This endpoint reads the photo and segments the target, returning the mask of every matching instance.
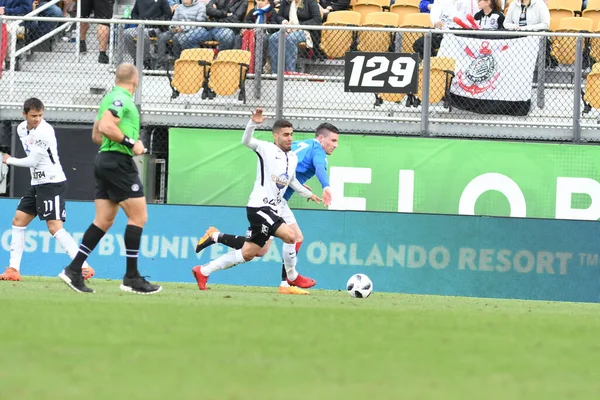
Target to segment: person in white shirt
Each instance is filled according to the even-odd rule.
[[[67,180],[60,163],[54,129],[43,119],[44,107],[43,103],[37,98],[31,98],[24,101],[23,114],[25,120],[17,128],[18,135],[27,156],[23,158],[16,158],[6,154],[1,155],[3,163],[19,167],[30,167],[31,179],[31,186],[21,199],[12,222],[12,235],[10,249],[10,262],[4,273],[0,274],[0,280],[21,281],[20,266],[25,244],[25,229],[36,216],[45,221],[49,231],[61,245],[72,260],[78,252],[78,245],[72,237],[63,227],[66,216],[65,202],[64,195],[67,189]],[[87,279],[94,275],[94,271],[87,263],[82,270],[83,278]]]
[[[461,29],[464,28],[455,21],[460,21],[463,25],[471,27],[467,19],[468,15],[472,16],[479,11],[478,0],[435,0],[430,10],[430,17],[432,24],[436,30]],[[431,40],[432,57],[436,55],[436,50],[440,47],[443,37],[443,33],[433,33]],[[422,60],[424,52],[424,37],[420,37],[413,45],[414,51],[419,54]]]
[[[274,142],[268,142],[252,138],[255,128],[267,119],[262,115],[263,109],[257,108],[247,126],[242,138],[242,143],[256,153],[258,158],[257,169],[257,176],[247,206],[247,217],[250,224],[246,234],[246,241],[241,249],[233,250],[222,256],[202,266],[195,266],[192,271],[200,290],[207,290],[206,285],[209,275],[215,271],[230,268],[236,265],[250,261],[261,253],[261,249],[266,245],[272,236],[280,238],[284,243],[293,245],[297,242],[295,231],[287,225],[280,215],[281,205],[284,194],[289,186],[300,195],[319,204],[322,200],[315,195],[298,181],[296,177],[297,155],[291,151],[292,144],[293,128],[289,121],[279,120],[275,122],[272,129]],[[305,287],[310,287],[314,285],[314,280],[301,276],[295,271],[296,259],[295,251],[283,253],[285,266],[288,276],[297,276],[293,281],[294,286]]]

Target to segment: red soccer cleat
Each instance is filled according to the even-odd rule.
[[[289,285],[299,287],[305,289],[310,288],[316,285],[316,281],[310,278],[302,276],[303,275],[298,274],[297,278],[293,281],[290,281],[288,278],[287,281]]]
[[[13,281],[21,281],[21,276],[19,271],[13,268],[7,267],[4,273],[0,274],[0,280]]]
[[[201,271],[201,266],[196,266],[192,268],[192,273],[197,282],[200,291],[201,290],[207,290],[206,283],[207,285],[208,276],[203,275]]]

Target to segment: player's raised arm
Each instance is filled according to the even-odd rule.
[[[36,166],[42,158],[42,154],[35,152],[31,152],[28,156],[24,158],[16,158],[9,155],[10,154],[3,153],[2,158],[3,156],[3,163],[19,167],[28,167],[30,168]]]
[[[295,176],[290,180],[289,187],[290,187],[301,196],[310,200],[314,201],[315,203],[320,204],[322,200],[303,185],[299,182]]]
[[[255,151],[258,147],[259,144],[257,139],[253,138],[254,132],[257,126],[263,123],[267,119],[263,114],[263,109],[257,107],[256,111],[252,111],[252,116],[245,129],[244,133],[242,137],[242,144],[250,148]]]

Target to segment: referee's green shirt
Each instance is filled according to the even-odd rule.
[[[133,101],[132,94],[123,87],[115,86],[111,92],[105,95],[101,102],[96,120],[100,120],[101,116],[108,110],[116,117],[120,119],[118,126],[124,135],[136,141],[138,140],[140,124],[138,109]],[[110,151],[119,152],[133,156],[133,150],[117,142],[110,140],[103,136],[103,140],[99,152],[105,152]]]

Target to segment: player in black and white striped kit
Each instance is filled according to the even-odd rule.
[[[259,254],[262,249],[272,236],[278,237],[285,243],[296,244],[296,234],[284,221],[279,215],[280,207],[284,194],[288,186],[295,190],[299,195],[320,204],[321,199],[306,188],[296,179],[296,168],[298,161],[297,155],[291,151],[292,143],[293,128],[290,122],[283,120],[276,121],[273,126],[273,143],[252,138],[256,127],[264,122],[266,118],[262,114],[263,109],[257,108],[247,126],[241,142],[256,153],[258,158],[257,167],[257,176],[247,206],[247,217],[250,224],[246,236],[246,241],[241,249],[234,250],[202,266],[197,266],[191,269],[200,290],[206,290],[207,277],[214,271],[230,268],[238,264],[250,261]],[[295,252],[284,253],[284,264],[297,276],[296,280],[304,285],[301,281],[305,279],[310,286],[314,285],[314,280],[295,274],[296,256]]]
[[[40,219],[46,221],[49,231],[60,244],[72,260],[78,252],[78,245],[72,237],[62,226],[66,218],[65,201],[64,197],[67,187],[67,181],[59,159],[56,136],[53,127],[43,119],[44,107],[43,103],[37,98],[31,98],[24,101],[23,112],[24,120],[17,128],[18,135],[27,156],[23,158],[16,158],[6,154],[2,155],[3,163],[19,167],[29,167],[31,174],[31,186],[21,199],[12,222],[12,236],[10,248],[10,259],[9,266],[4,273],[0,274],[0,280],[21,281],[20,266],[25,244],[25,230],[29,223],[38,215]],[[94,275],[93,269],[87,263],[82,270],[83,278],[87,279]]]

